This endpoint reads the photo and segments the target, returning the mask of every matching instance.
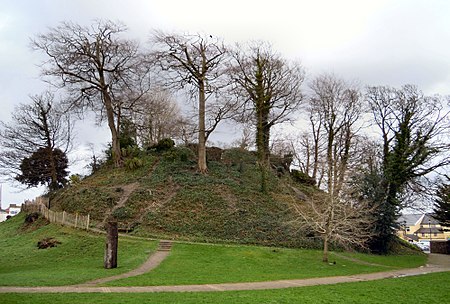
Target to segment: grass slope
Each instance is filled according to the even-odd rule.
[[[305,250],[268,247],[212,245],[190,244],[175,244],[170,255],[158,268],[151,272],[143,275],[115,281],[106,285],[111,286],[185,285],[236,282],[266,281],[288,279],[296,279],[344,275],[382,271],[404,267],[418,267],[426,262],[426,255],[405,256],[401,255],[377,257],[371,255],[349,254],[350,257],[370,260],[380,265],[366,265],[343,259],[331,253],[330,259],[337,264],[326,264],[321,261],[322,253],[317,250]]]
[[[114,214],[119,221],[135,227],[134,234],[142,236],[151,236],[189,240],[218,242],[219,241],[277,246],[317,248],[321,245],[316,241],[305,238],[304,233],[291,226],[293,216],[284,198],[294,195],[288,184],[292,182],[287,174],[279,179],[273,171],[268,176],[268,194],[262,194],[260,190],[260,174],[254,155],[247,151],[230,150],[223,153],[222,161],[210,161],[208,165],[209,171],[207,175],[199,174],[196,169],[196,162],[192,151],[186,148],[174,148],[165,152],[140,155],[144,165],[140,168],[133,170],[105,166],[93,175],[84,179],[81,183],[69,187],[52,196],[52,207],[70,212],[89,213],[93,219],[99,222],[103,219],[105,213],[116,205],[124,193],[123,187],[132,183],[140,184],[129,197],[124,206],[115,210]],[[311,188],[297,185],[311,192]]]
[[[415,267],[425,263],[425,255],[403,256],[399,255],[382,257],[358,254],[347,254],[352,259],[367,260],[381,265],[363,265],[356,260],[350,261],[332,253],[331,257],[337,264],[324,264],[321,260],[321,252],[317,250],[308,250],[236,245],[188,244],[176,243],[167,259],[157,268],[146,274],[109,283],[110,285],[125,286],[199,284],[230,282],[261,281],[343,275],[381,271],[401,267]],[[104,236],[50,224],[36,223],[24,229],[23,222],[25,216],[21,214],[0,224],[0,244],[3,254],[0,266],[0,286],[49,286],[74,284],[131,270],[141,264],[156,247],[156,242],[137,239],[121,238],[119,244],[119,268],[111,270],[103,269],[103,261]],[[63,243],[54,248],[39,250],[36,246],[36,242],[46,237],[54,237]]]
[[[283,289],[275,290],[218,292],[186,293],[153,293],[101,294],[97,293],[89,294],[1,294],[1,301],[6,304],[15,303],[24,303],[43,304],[62,303],[66,304],[79,303],[113,304],[118,303],[150,303],[154,304],[163,303],[181,303],[185,304],[212,303],[216,304],[225,303],[255,304],[264,303],[341,303],[345,304],[360,303],[370,304],[389,303],[403,304],[418,303],[426,303],[435,304],[447,303],[450,296],[448,285],[450,278],[450,272],[417,276],[366,282],[346,283],[333,285]]]
[[[156,249],[156,242],[119,238],[118,268],[107,270],[103,268],[103,254],[105,239],[105,235],[96,235],[82,231],[50,224],[40,226],[38,222],[29,227],[24,228],[23,224],[25,216],[20,214],[0,224],[0,246],[1,250],[0,277],[0,286],[50,286],[76,284],[99,278],[126,272],[137,267],[145,261],[150,253]],[[54,237],[62,243],[56,247],[45,249],[38,249],[36,243],[46,237]]]

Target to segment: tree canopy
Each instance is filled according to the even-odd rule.
[[[56,190],[64,186],[67,182],[66,178],[68,174],[67,167],[68,169],[68,159],[66,154],[61,150],[56,148],[54,149],[46,147],[47,148],[40,148],[29,157],[24,157],[20,166],[21,173],[15,177],[20,182],[30,187],[34,187],[40,185],[46,185],[51,190]]]

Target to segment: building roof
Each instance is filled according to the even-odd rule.
[[[442,233],[442,230],[438,228],[432,226],[430,227],[423,227],[417,230],[415,233],[423,233],[427,234],[432,233]]]
[[[404,214],[399,217],[398,222],[400,225],[409,226],[414,226],[420,219],[423,215],[424,214]]]
[[[432,214],[404,214],[399,217],[399,218],[397,222],[402,226],[413,226],[418,224],[425,225],[430,225],[428,224],[435,225],[439,225],[439,222],[435,219],[434,219]]]
[[[418,241],[419,239],[419,237],[417,235],[413,234],[406,234],[406,238],[414,241]]]
[[[421,222],[422,225],[429,225],[427,224],[435,225],[439,225],[439,223],[435,218],[434,220],[433,214],[424,214],[424,215]]]

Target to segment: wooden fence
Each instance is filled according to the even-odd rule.
[[[22,211],[29,212],[36,212],[44,216],[48,220],[52,223],[58,223],[60,224],[88,230],[90,223],[90,215],[88,214],[87,216],[78,214],[72,214],[64,211],[58,212],[51,210],[47,208],[48,202],[47,198],[38,197],[35,200],[27,202],[22,206]]]

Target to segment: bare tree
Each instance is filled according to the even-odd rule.
[[[132,120],[134,123],[137,130],[137,136],[142,146],[150,146],[156,143],[163,138],[170,138],[181,141],[183,136],[183,130],[186,129],[186,120],[181,114],[181,110],[176,102],[169,92],[163,89],[158,90],[154,90],[150,93],[148,93],[139,101],[134,109],[132,116]]]
[[[321,187],[326,169],[326,159],[325,155],[326,151],[326,145],[323,127],[323,112],[318,110],[317,106],[313,103],[308,105],[306,108],[306,112],[308,115],[309,128],[307,131],[303,131],[297,138],[292,141],[292,148],[296,161],[302,172],[306,173],[309,176],[316,182],[317,187]]]
[[[251,130],[251,125],[247,124],[242,129],[241,136],[232,143],[232,146],[236,146],[240,148],[240,149],[247,150],[253,145],[254,141],[254,136],[252,128]]]
[[[234,93],[238,99],[242,101],[240,117],[241,121],[252,121],[256,128],[256,136],[255,140],[256,144],[259,162],[267,167],[269,162],[270,148],[270,134],[271,128],[275,125],[288,121],[290,114],[297,110],[303,99],[303,95],[301,90],[301,86],[304,80],[304,71],[300,64],[295,62],[290,62],[281,57],[281,55],[272,50],[271,46],[265,43],[258,42],[249,46],[247,49],[237,46],[233,52],[233,63],[229,70],[229,77],[234,85]]]
[[[370,212],[365,203],[352,201],[347,194],[347,181],[352,152],[355,146],[355,135],[358,131],[357,122],[362,112],[361,95],[357,89],[332,75],[322,75],[315,78],[310,85],[311,92],[308,109],[311,129],[303,138],[302,143],[307,155],[307,163],[304,170],[311,171],[315,180],[321,169],[325,169],[326,192],[319,192],[302,204],[295,204],[295,211],[301,221],[316,233],[321,235],[324,245],[323,261],[328,262],[328,242],[334,241],[347,246],[364,246],[371,234],[371,227],[369,223]]]
[[[29,158],[39,151],[45,151],[45,167],[49,168],[46,172],[45,180],[50,180],[49,188],[55,188],[58,184],[57,160],[57,155],[53,156],[57,149],[59,154],[62,152],[65,155],[71,147],[73,123],[68,114],[63,113],[58,103],[54,99],[54,94],[47,92],[41,93],[43,94],[31,96],[31,103],[18,105],[12,114],[12,121],[9,123],[1,122],[1,130],[0,135],[2,139],[2,145],[0,151],[0,165],[2,174],[8,175],[11,179],[15,179],[22,174],[21,166],[24,160]],[[43,172],[36,172],[42,176]]]
[[[327,192],[334,197],[338,196],[343,186],[348,168],[351,154],[352,142],[358,129],[356,124],[362,113],[362,96],[358,89],[350,85],[333,75],[328,75],[324,74],[315,78],[310,85],[312,92],[310,99],[312,130],[315,145],[315,149],[318,149],[319,136],[322,136],[325,144],[326,158],[326,174]],[[314,150],[314,156],[317,156],[318,151]]]
[[[169,34],[161,32],[156,32],[153,38],[153,42],[160,47],[160,51],[155,52],[156,58],[161,64],[162,68],[169,72],[168,83],[173,88],[189,88],[190,97],[197,97],[198,123],[198,170],[203,173],[207,173],[206,152],[206,142],[209,136],[215,129],[221,120],[225,118],[230,112],[231,108],[230,103],[219,97],[220,90],[225,85],[221,80],[223,73],[224,60],[226,60],[227,49],[220,39],[212,37],[211,35]]]
[[[69,97],[66,102],[70,108],[81,110],[88,108],[96,112],[101,119],[105,113],[112,140],[112,153],[115,166],[121,166],[122,162],[119,138],[120,122],[123,112],[132,107],[133,103],[141,97],[149,88],[149,64],[143,64],[144,59],[136,42],[122,38],[122,34],[126,31],[126,27],[122,24],[109,21],[97,21],[90,28],[69,22],[65,22],[32,40],[32,47],[46,54],[48,58],[42,65],[42,74],[51,83],[58,87],[67,89]]]
[[[366,248],[367,243],[372,235],[371,219],[371,211],[365,203],[361,202],[357,203],[347,200],[342,200],[338,198],[332,197],[326,193],[317,192],[305,201],[294,200],[293,208],[297,218],[297,222],[304,228],[312,230],[314,233],[319,234],[323,241],[323,262],[329,262],[329,244],[331,241],[347,248]]]

